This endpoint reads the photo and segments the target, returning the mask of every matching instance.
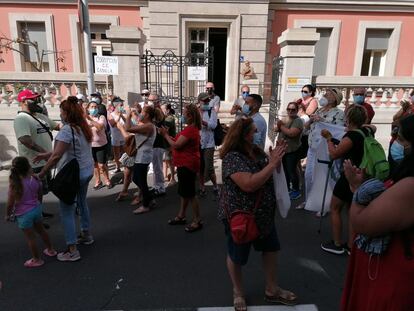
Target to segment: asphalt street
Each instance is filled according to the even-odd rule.
[[[43,268],[31,269],[23,267],[24,261],[31,257],[23,235],[14,223],[0,222],[0,280],[3,284],[0,293],[0,311],[45,311],[134,310],[177,309],[190,310],[203,307],[216,307],[210,310],[232,306],[232,289],[225,265],[226,250],[223,226],[216,218],[217,204],[210,186],[208,196],[200,200],[204,227],[201,231],[190,234],[184,232],[184,228],[168,226],[167,220],[175,215],[179,204],[176,186],[168,188],[167,195],[157,199],[157,207],[148,214],[134,215],[128,201],[117,203],[115,198],[121,187],[117,186],[110,190],[89,191],[89,202],[92,220],[92,233],[96,241],[92,246],[79,246],[82,258],[79,262],[64,263],[48,258]],[[292,208],[287,218],[282,220],[277,214],[276,224],[282,247],[278,262],[278,277],[280,285],[297,293],[301,305],[313,304],[321,311],[337,311],[348,257],[325,254],[320,248],[320,242],[330,238],[329,219],[324,218],[321,236],[317,232],[319,221],[312,213]],[[263,300],[264,282],[260,254],[252,251],[247,265],[244,269],[244,283],[248,305],[267,306]],[[59,218],[56,198],[50,194],[45,197],[45,210],[55,214],[54,218],[47,221],[51,226],[49,233],[56,248],[61,251],[65,248],[62,228]],[[4,171],[0,180],[0,215],[4,215],[7,186]],[[279,310],[306,310],[302,309],[281,308]],[[257,310],[276,310],[271,307]],[[44,248],[39,239],[39,247]]]

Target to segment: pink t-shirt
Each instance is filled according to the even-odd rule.
[[[30,211],[36,207],[39,203],[38,197],[38,193],[41,186],[41,182],[37,178],[32,176],[28,176],[22,180],[23,189],[23,193],[21,199],[17,202],[15,202],[15,215],[20,216]]]
[[[93,117],[92,117],[94,121],[99,123],[103,125],[104,126],[102,130],[98,131],[98,130],[95,126],[91,127],[92,133],[93,134],[91,146],[94,147],[101,147],[107,144],[106,128],[107,124],[105,117],[101,115],[99,118]],[[90,124],[90,122],[88,119],[88,124]]]

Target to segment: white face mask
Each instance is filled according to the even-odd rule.
[[[321,107],[325,107],[328,103],[328,99],[327,101],[326,97],[322,96],[322,98],[321,96],[319,100],[319,104]]]

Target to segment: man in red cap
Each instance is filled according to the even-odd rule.
[[[59,130],[60,125],[42,113],[43,109],[40,105],[40,94],[35,93],[30,90],[26,89],[19,93],[17,98],[21,105],[21,110],[15,118],[14,121],[14,129],[18,145],[18,150],[19,156],[23,156],[27,158],[31,164],[34,173],[39,173],[45,164],[45,161],[41,161],[37,163],[33,163],[33,159],[40,153],[48,152],[52,152],[52,146],[53,136],[51,132],[53,130]],[[48,181],[50,181],[50,174],[42,181],[43,187],[43,193],[48,194]]]

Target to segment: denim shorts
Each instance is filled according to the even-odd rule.
[[[29,229],[34,227],[32,226],[36,223],[42,222],[42,205],[38,204],[36,207],[22,215],[18,216],[16,216],[17,223],[19,228],[22,229]]]
[[[235,264],[244,266],[247,262],[252,244],[256,251],[263,252],[276,252],[280,250],[280,245],[276,229],[274,225],[271,231],[268,235],[264,237],[260,237],[253,241],[248,243],[240,244],[235,244],[232,238],[229,227],[228,223],[225,222],[225,231],[227,238],[227,244],[228,254],[231,259]]]

